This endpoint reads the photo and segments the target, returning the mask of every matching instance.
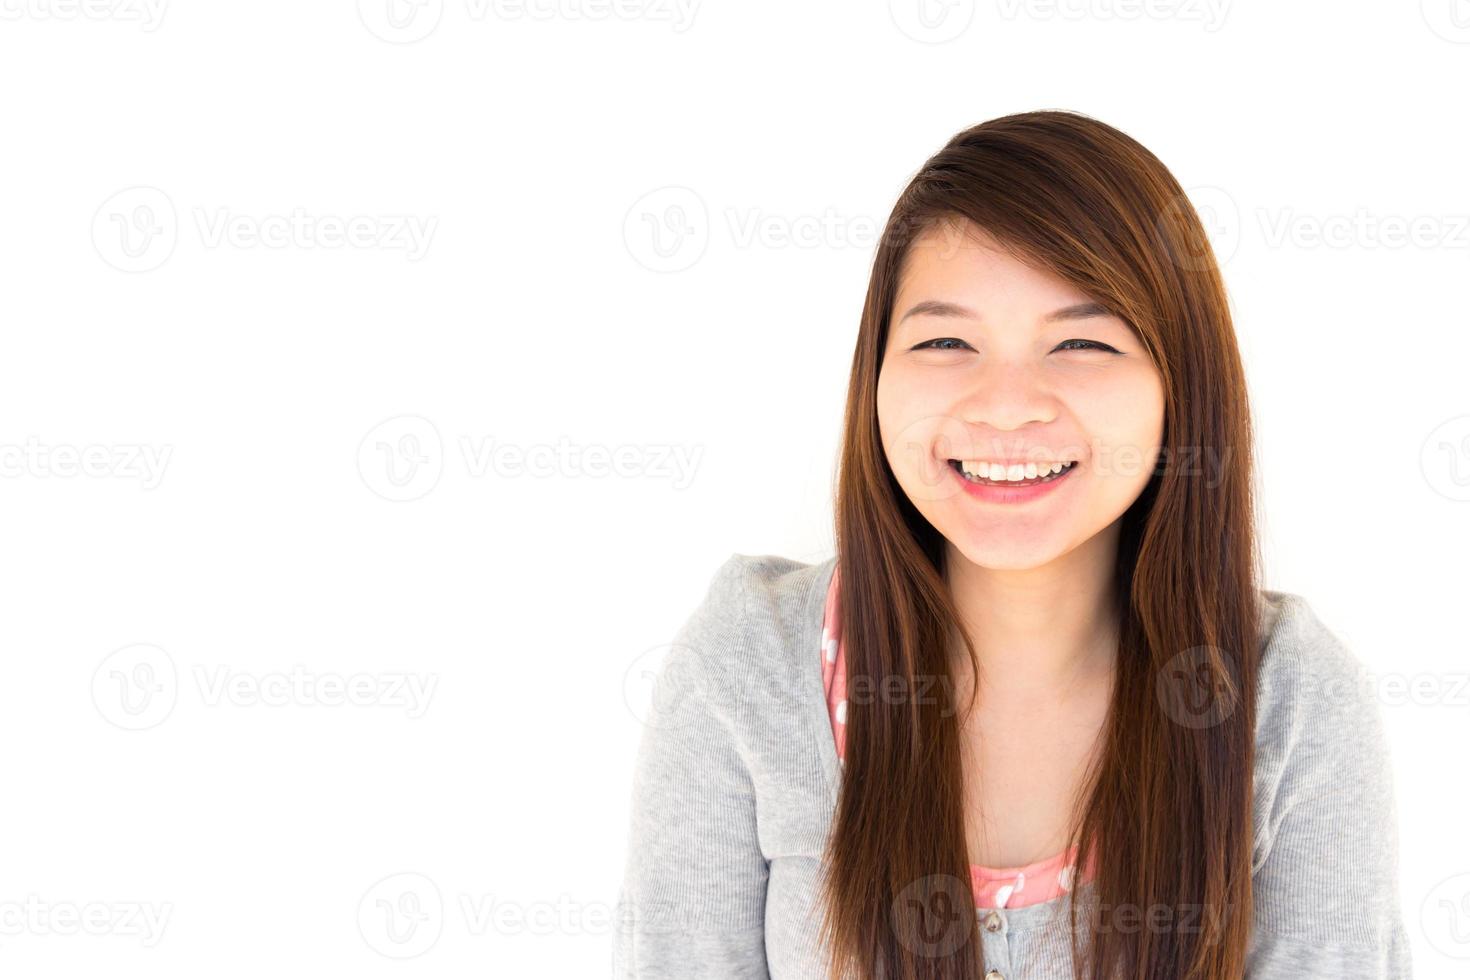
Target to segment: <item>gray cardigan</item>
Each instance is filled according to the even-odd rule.
[[[699,980],[703,978],[823,979],[815,887],[837,797],[839,770],[821,678],[820,629],[825,593],[836,559],[808,565],[783,557],[733,555],[717,570],[705,598],[681,628],[664,659],[641,737],[633,780],[629,842],[613,932],[613,975],[620,980]],[[1359,661],[1296,594],[1261,590],[1265,641],[1258,693],[1257,758],[1254,776],[1253,928],[1246,980],[1384,980],[1410,977],[1410,957],[1398,896],[1396,815],[1390,761],[1379,710]],[[986,967],[1006,980],[1070,978],[1064,897],[999,912],[998,928],[979,931]]]

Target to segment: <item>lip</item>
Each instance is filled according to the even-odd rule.
[[[1055,479],[1034,485],[1017,487],[977,484],[971,482],[964,477],[955,466],[946,461],[945,466],[964,492],[974,499],[988,503],[1017,504],[1030,502],[1048,496],[1068,482],[1081,465],[1080,461]]]

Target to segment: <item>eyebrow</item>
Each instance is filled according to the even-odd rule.
[[[899,323],[914,315],[928,315],[957,318],[981,319],[976,312],[966,307],[945,301],[935,300],[925,300],[914,305],[900,318]],[[1101,303],[1090,301],[1064,307],[1047,314],[1042,320],[1049,322],[1084,319],[1094,317],[1115,315]]]

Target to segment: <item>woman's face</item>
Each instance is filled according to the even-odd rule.
[[[1005,253],[976,225],[968,222],[939,226],[918,238],[906,254],[876,390],[880,433],[891,469],[916,509],[960,552],[976,564],[991,569],[1034,569],[1068,553],[1117,521],[1147,485],[1163,439],[1163,380],[1136,333],[1122,319],[1087,305],[1093,300],[1052,273],[1032,267]],[[1009,463],[1077,461],[1074,467],[1038,491],[970,486],[951,460]]]

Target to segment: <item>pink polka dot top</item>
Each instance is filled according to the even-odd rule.
[[[1016,908],[1040,903],[1064,895],[1074,884],[1076,847],[1049,858],[1023,866],[1007,868],[991,868],[974,864],[970,866],[972,888],[978,909]],[[846,712],[846,677],[843,646],[839,639],[839,614],[838,568],[834,566],[825,601],[821,638],[824,687],[839,764],[843,762]],[[1090,864],[1086,880],[1095,866]]]

